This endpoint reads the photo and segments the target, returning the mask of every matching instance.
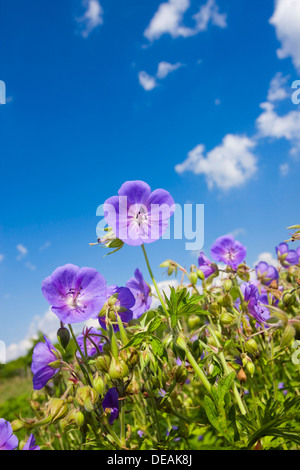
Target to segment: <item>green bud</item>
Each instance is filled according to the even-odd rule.
[[[179,384],[183,384],[187,380],[188,372],[186,368],[187,367],[181,366],[177,366],[175,370],[174,378]]]
[[[295,329],[291,324],[287,324],[287,325],[284,330],[281,340],[281,344],[280,342],[281,347],[285,347],[289,345],[294,338],[296,333]]]
[[[231,307],[233,302],[232,303],[232,298],[230,294],[226,293],[228,294],[223,295],[222,300],[222,306],[227,307]]]
[[[200,317],[197,315],[193,314],[191,315],[190,315],[187,322],[188,322],[188,326],[190,330],[192,330],[196,329],[201,326],[201,322],[202,324]]]
[[[256,342],[254,338],[251,338],[245,342],[245,350],[249,353],[253,355],[256,355],[258,352],[258,347]]]
[[[284,293],[282,300],[285,307],[291,307],[295,304],[296,300],[296,295],[295,297],[294,293],[286,293],[285,295]]]
[[[58,421],[66,416],[68,412],[68,407],[66,401],[60,398],[52,398],[49,405],[48,412],[52,422],[53,423]]]
[[[224,325],[229,325],[233,323],[235,318],[233,318],[235,317],[226,311],[224,311],[221,313],[220,320],[221,324]]]
[[[205,277],[204,273],[200,270],[197,270],[197,276],[200,280],[205,281]]]
[[[108,372],[111,359],[109,355],[108,354],[105,354],[98,356],[96,360],[95,361],[95,366],[97,369],[98,370],[102,372]]]
[[[224,290],[227,292],[229,292],[232,287],[232,283],[231,279],[226,279],[223,284]]]
[[[129,375],[129,370],[127,364],[122,360],[117,360],[113,357],[112,357],[108,373],[111,379],[116,380],[121,379]]]
[[[240,278],[241,279],[247,282],[250,280],[250,273],[249,268],[246,264],[242,263],[243,264],[238,265],[237,270],[237,274]]]
[[[255,367],[253,363],[254,362],[247,362],[246,367],[247,373],[248,371],[251,376],[252,378],[253,376],[255,371]]]
[[[196,284],[198,280],[198,276],[196,272],[191,272],[189,275],[189,279],[192,285],[196,285]]]
[[[190,431],[188,423],[184,422],[181,419],[178,430],[179,435],[186,439],[189,437],[190,433]]]
[[[97,375],[94,379],[93,382],[93,387],[100,396],[103,396],[104,388],[104,383],[102,379],[102,378]]]
[[[220,315],[221,313],[222,306],[217,303],[218,302],[213,302],[209,307],[209,311],[214,314]]]
[[[64,349],[66,349],[69,343],[70,339],[70,333],[68,329],[64,327],[62,327],[58,329],[57,334],[58,339],[61,345]]]
[[[13,432],[16,432],[24,428],[24,421],[23,423],[20,419],[16,419],[11,422],[11,425]]]
[[[211,376],[213,374],[214,368],[214,364],[210,364],[208,368],[208,376]]]

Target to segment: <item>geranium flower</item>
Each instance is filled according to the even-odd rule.
[[[283,267],[288,267],[292,265],[296,265],[297,264],[299,260],[299,256],[296,250],[290,250],[287,243],[283,242],[278,245],[275,249],[278,259]]]
[[[205,256],[206,255],[202,252],[200,252],[200,255],[198,259],[198,264],[199,268],[203,273],[206,280],[209,276],[210,276],[215,272],[217,268],[216,264],[209,260],[209,258]]]
[[[245,260],[247,252],[246,247],[242,245],[239,241],[234,240],[234,238],[230,235],[220,237],[215,241],[211,247],[211,255],[214,260],[223,262],[233,268],[235,268],[241,263]]]
[[[103,411],[110,414],[109,420],[109,424],[112,425],[114,421],[118,418],[119,414],[119,402],[118,400],[119,396],[116,388],[114,387],[109,389],[104,398],[102,403]]]
[[[104,216],[109,226],[111,226],[116,237],[129,245],[138,246],[147,243],[151,243],[159,239],[165,232],[168,226],[168,222],[175,209],[174,201],[170,194],[164,189],[157,189],[152,192],[150,186],[146,183],[142,181],[127,181],[121,187],[118,192],[118,196],[114,196],[106,200],[104,207]]]
[[[49,380],[53,378],[58,371],[60,367],[59,360],[60,362],[60,355],[59,353],[46,336],[44,336],[45,342],[40,342],[36,344],[33,350],[31,369],[33,374],[33,387],[35,390],[39,390],[43,388]]]
[[[140,270],[136,269],[134,273],[134,277],[130,278],[126,283],[126,287],[130,289],[133,294],[135,298],[135,305],[131,309],[133,313],[133,318],[138,318],[145,312],[150,309],[152,301],[151,294],[150,296],[151,290],[148,284],[144,280],[143,276]]]
[[[15,450],[18,445],[18,439],[13,433],[13,431],[10,423],[4,419],[0,417],[0,450]]]
[[[265,297],[266,294],[260,294],[258,289],[256,285],[249,282],[246,282],[241,285],[241,291],[243,295],[244,300],[247,304],[248,310],[252,317],[256,319],[260,323],[265,323],[270,317],[270,313],[267,307],[264,303],[267,299]],[[237,300],[237,306],[240,302],[240,299]]]
[[[115,332],[119,330],[118,322],[116,313],[118,314],[123,323],[128,323],[133,317],[132,307],[135,305],[135,299],[133,294],[129,288],[125,287],[119,287],[115,285],[107,287],[107,300],[104,305],[99,315],[98,319],[101,327],[106,330],[107,328],[107,321],[112,323]]]
[[[37,444],[36,446],[35,438],[33,434],[30,434],[30,435],[27,441],[23,447],[22,450],[40,450],[40,448]]]
[[[263,261],[261,261],[255,267],[256,274],[257,278],[261,281],[261,283],[266,285],[270,285],[272,281],[280,279],[279,278],[279,274],[276,268],[273,266]]]
[[[104,339],[99,330],[93,327],[89,328],[85,328],[81,334],[77,336],[77,342],[80,348],[84,355],[87,353],[87,356],[91,356],[95,355],[98,351],[102,353],[103,349]],[[76,355],[80,355],[79,351],[77,351]]]
[[[71,264],[67,264],[58,268],[48,277],[42,282],[42,291],[44,296],[51,306],[51,310],[56,314],[61,322],[70,324],[85,321],[91,318],[96,318],[106,299],[107,286],[104,278],[96,269],[84,267],[80,269],[79,267]]]

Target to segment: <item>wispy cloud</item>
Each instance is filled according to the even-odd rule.
[[[144,32],[144,36],[151,41],[159,39],[162,35],[167,34],[171,35],[172,38],[185,37],[190,37],[195,35],[202,31],[206,31],[210,23],[216,26],[223,28],[227,27],[226,14],[221,14],[215,0],[208,0],[205,4],[201,6],[198,12],[191,17],[194,21],[194,27],[189,27],[185,26],[183,20],[185,14],[190,7],[190,0],[168,0],[168,1],[159,5],[158,9],[151,20],[148,26]]]
[[[147,72],[143,71],[139,72],[138,77],[140,85],[147,91],[150,91],[159,86],[159,80],[165,79],[169,74],[182,67],[184,67],[182,63],[178,62],[174,64],[165,61],[161,61],[158,65],[157,71],[154,76],[149,75]]]
[[[26,247],[22,244],[18,244],[16,247],[18,252],[19,252],[18,257],[17,255],[17,260],[19,261],[26,257],[28,253],[28,251]]]
[[[2,262],[4,258],[4,254],[0,253],[0,264]]]
[[[39,249],[40,252],[42,252],[47,249],[51,246],[51,242],[50,241],[46,241]]]
[[[80,33],[84,38],[87,38],[93,30],[94,30],[99,26],[103,24],[103,9],[98,0],[84,0],[83,5],[85,9],[84,15],[77,19],[78,25],[79,25]]]

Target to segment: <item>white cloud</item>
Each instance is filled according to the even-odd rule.
[[[206,30],[210,22],[215,25],[222,28],[226,27],[226,14],[219,14],[219,10],[215,0],[208,0],[206,4],[201,6],[198,13],[193,16],[195,23],[195,27],[188,27],[183,24],[183,16],[190,7],[190,0],[169,0],[166,2],[160,4],[158,9],[154,15],[144,33],[144,36],[151,41],[158,39],[165,34],[169,34],[172,38],[193,36],[202,31]]]
[[[18,244],[16,247],[19,253],[17,257],[17,259],[18,261],[22,259],[27,256],[28,251],[26,247],[22,244]]]
[[[299,26],[300,22],[300,4],[299,0],[276,0],[275,5],[275,9],[273,14],[269,21],[275,28],[277,37],[281,44],[281,48],[277,50],[277,54],[278,58],[283,59],[291,56],[294,65],[299,72],[300,70],[300,30]]]
[[[157,78],[159,79],[163,79],[167,77],[170,73],[182,67],[184,65],[179,62],[172,64],[168,62],[164,61],[163,61],[158,64],[158,69],[156,75]]]
[[[140,85],[144,88],[144,90],[148,91],[152,90],[158,86],[159,86],[157,79],[161,80],[166,78],[169,74],[182,67],[184,65],[179,62],[173,64],[163,61],[158,64],[158,68],[155,76],[150,76],[147,72],[143,71],[139,72],[138,77]]]
[[[4,254],[1,254],[0,252],[0,264],[2,262],[4,258]]]
[[[263,253],[259,254],[257,259],[254,263],[253,266],[254,268],[259,262],[263,261],[275,267],[278,267],[278,260],[274,257],[272,253],[268,252],[261,252]]]
[[[155,77],[151,76],[146,72],[144,71],[140,71],[138,75],[138,79],[140,84],[144,89],[144,90],[149,91],[153,89],[158,86]]]
[[[51,246],[51,242],[50,241],[46,241],[39,249],[40,252],[41,250],[41,252],[45,250]]]
[[[276,112],[274,104],[266,101],[259,106],[264,110],[256,120],[256,125],[259,132],[259,137],[268,137],[276,139],[280,139],[283,138],[290,142],[293,146],[291,153],[296,153],[300,147],[300,111],[296,110],[293,110],[281,116]]]
[[[289,78],[288,76],[284,77],[281,72],[278,72],[271,81],[268,93],[267,100],[270,102],[280,101],[285,99],[289,97],[288,91],[287,90],[285,86],[286,83]]]
[[[186,171],[190,171],[197,175],[202,174],[206,176],[208,186],[211,190],[215,186],[222,190],[228,190],[234,187],[238,187],[242,185],[256,173],[257,169],[256,158],[252,152],[253,147],[257,144],[253,141],[249,137],[229,134],[224,137],[222,144],[205,154],[205,147],[200,144],[188,153],[188,158],[182,163],[175,166],[176,172],[181,174]]]
[[[25,266],[29,269],[33,271],[36,270],[36,266],[31,263],[29,261],[25,263]]]
[[[81,29],[81,35],[86,39],[92,31],[99,26],[103,24],[103,9],[100,4],[98,0],[84,0],[83,5],[85,8],[85,12],[83,16],[77,19]]]

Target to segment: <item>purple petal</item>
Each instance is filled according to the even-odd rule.
[[[146,183],[137,179],[136,181],[128,181],[124,183],[121,187],[118,192],[119,196],[126,196],[129,204],[143,204],[148,198],[150,196],[151,190],[150,186]]]
[[[2,417],[0,420],[0,450],[12,450],[16,448],[18,444],[18,440],[16,436],[14,434],[13,436],[13,431],[10,423],[4,419]]]

